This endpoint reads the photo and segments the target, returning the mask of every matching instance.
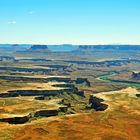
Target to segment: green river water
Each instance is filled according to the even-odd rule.
[[[129,85],[127,86],[136,87],[140,87],[140,82],[127,81],[123,81],[122,79],[122,81],[116,80],[111,80],[108,78],[114,75],[116,75],[118,74],[114,72],[110,72],[109,74],[102,75],[96,78],[97,80],[109,83],[121,83]]]

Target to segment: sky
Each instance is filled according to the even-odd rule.
[[[0,0],[0,43],[8,43],[41,44],[102,44],[140,44],[140,0]]]

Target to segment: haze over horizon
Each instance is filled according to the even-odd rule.
[[[114,1],[110,0],[72,0],[68,1],[64,0],[26,0],[22,1],[16,0],[5,0],[0,2],[0,37],[0,43],[19,44],[73,44],[78,45],[87,44],[91,45],[102,44],[140,44],[140,39],[139,41],[140,33],[140,17],[139,19],[140,11],[140,0],[118,0]]]

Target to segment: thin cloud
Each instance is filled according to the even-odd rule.
[[[27,13],[31,15],[35,13],[35,11],[29,11],[29,12]]]
[[[17,22],[13,20],[14,21],[9,21],[8,24],[12,24],[13,25],[17,23]]]

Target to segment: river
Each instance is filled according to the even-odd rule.
[[[140,87],[140,82],[129,81],[119,80],[112,80],[108,78],[118,74],[117,72],[110,72],[110,73],[103,75],[100,76],[96,78],[97,80],[102,81],[108,83],[121,83],[129,85],[127,86],[136,87]]]

